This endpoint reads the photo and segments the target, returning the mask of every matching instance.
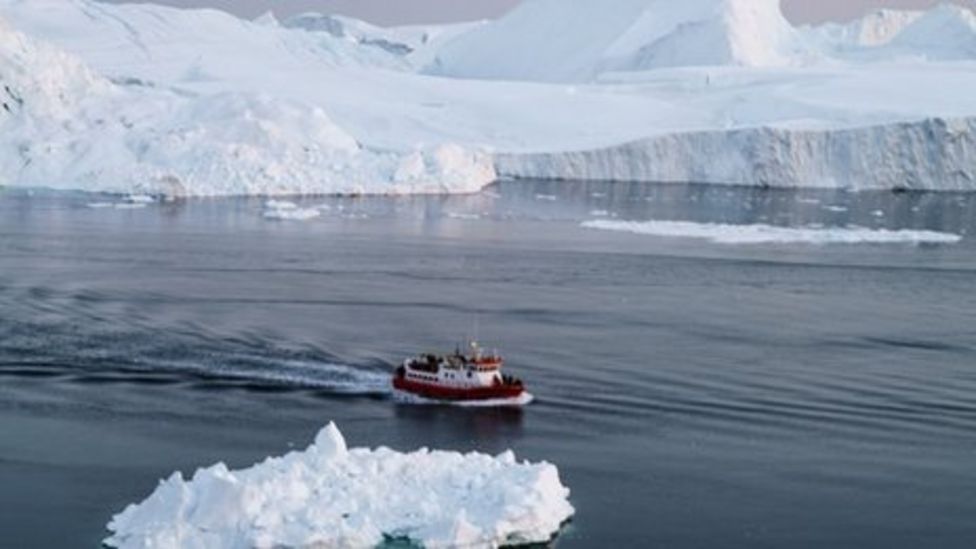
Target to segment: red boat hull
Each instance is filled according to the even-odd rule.
[[[410,393],[425,398],[438,400],[457,401],[473,401],[516,398],[522,395],[526,389],[520,385],[499,385],[488,387],[461,389],[462,388],[453,388],[413,381],[397,375],[393,380],[393,386],[398,390]]]

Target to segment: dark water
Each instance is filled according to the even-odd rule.
[[[322,218],[304,222],[265,221],[261,200],[194,201],[127,210],[89,208],[90,195],[0,193],[0,547],[96,547],[112,514],[149,494],[160,477],[222,460],[239,467],[308,443],[324,422],[337,420],[352,445],[499,451],[512,447],[521,457],[556,462],[579,513],[558,539],[559,547],[785,547],[972,548],[976,538],[976,237],[956,245],[732,246],[582,229],[579,222],[597,215],[742,223],[913,228],[976,234],[976,198],[957,195],[799,193],[673,186],[505,183],[479,196],[446,198],[308,199],[303,204],[330,204]],[[526,379],[539,401],[522,411],[397,405],[387,396],[385,376],[403,355],[430,348],[450,348],[470,331],[476,318],[482,341],[505,351],[512,371]]]

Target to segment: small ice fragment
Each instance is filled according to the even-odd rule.
[[[465,213],[451,212],[447,212],[446,215],[448,218],[462,220],[477,220],[481,218],[481,216],[477,214]]]
[[[265,203],[265,207],[269,209],[282,210],[293,210],[299,208],[295,203],[287,201],[275,200],[269,200]]]
[[[540,194],[536,194],[535,197],[537,200],[544,201],[557,201],[558,197],[554,195]]]
[[[318,210],[314,209],[287,209],[278,209],[266,210],[264,213],[264,217],[268,219],[281,220],[307,220],[319,217],[322,213]]]
[[[275,200],[270,200],[265,203],[266,209],[263,216],[268,219],[283,220],[309,220],[320,216],[321,212],[315,208],[299,208],[298,205],[292,202]]]

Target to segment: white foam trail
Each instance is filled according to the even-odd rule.
[[[387,393],[391,390],[390,374],[382,372],[365,370],[347,365],[330,363],[298,361],[293,360],[284,362],[279,369],[267,375],[267,379],[300,385],[326,388],[336,392],[355,394],[372,394]]]
[[[873,229],[860,227],[838,228],[823,228],[805,227],[801,228],[781,227],[762,224],[737,225],[675,221],[651,221],[641,222],[595,220],[582,223],[583,228],[615,231],[654,236],[702,239],[721,244],[815,244],[819,245],[834,244],[918,244],[925,243],[952,244],[960,242],[962,237],[956,234],[931,231]]]
[[[372,395],[387,394],[392,390],[389,373],[359,368],[350,365],[302,360],[283,360],[263,369],[247,369],[229,368],[225,369],[209,367],[200,371],[211,374],[217,374],[228,379],[290,385],[305,388],[325,389],[335,393]]]
[[[477,408],[520,407],[529,405],[534,400],[534,396],[528,392],[524,392],[518,397],[503,399],[490,399],[474,401],[456,401],[429,399],[405,392],[397,390],[393,390],[392,394],[395,401],[401,404],[420,405],[449,405],[462,407]]]

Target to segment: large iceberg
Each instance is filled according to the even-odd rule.
[[[433,547],[490,547],[548,542],[575,511],[568,501],[569,490],[561,484],[556,466],[546,463],[517,462],[511,450],[495,457],[482,454],[421,450],[405,454],[388,449],[349,449],[335,424],[327,425],[307,450],[269,459],[246,470],[232,471],[222,464],[198,470],[188,482],[178,472],[162,482],[148,498],[116,515],[107,527],[113,533],[104,543],[121,549],[154,548],[201,549],[295,547],[373,547],[385,541],[401,540]]]
[[[381,194],[475,192],[495,179],[491,155],[449,143],[388,148],[365,146],[337,124],[323,108],[299,98],[278,96],[256,90],[219,87],[210,91],[159,85],[156,80],[140,78],[140,71],[121,73],[111,80],[90,69],[82,59],[13,29],[0,17],[0,185],[46,186],[120,193],[144,193],[169,196],[276,195],[350,193]],[[209,80],[207,65],[198,63],[181,71],[149,58],[142,63],[156,68],[158,78],[172,70],[184,78]]]
[[[526,0],[512,12],[495,23],[458,37],[444,46],[427,70],[432,73],[458,77],[518,80],[567,81],[589,80],[608,70],[645,70],[664,67],[712,65],[773,66],[787,64],[800,46],[793,30],[780,11],[779,0],[618,0],[574,0],[570,8],[565,0]]]
[[[527,0],[497,21],[439,27],[381,28],[333,15],[306,14],[280,23],[270,16],[249,22],[215,10],[184,10],[148,4],[106,4],[89,0],[0,0],[0,60],[7,105],[0,113],[0,184],[175,195],[473,192],[499,177],[683,182],[862,189],[976,190],[975,161],[976,17],[966,8],[944,6],[925,12],[881,11],[851,23],[796,28],[785,19],[776,0]]]

